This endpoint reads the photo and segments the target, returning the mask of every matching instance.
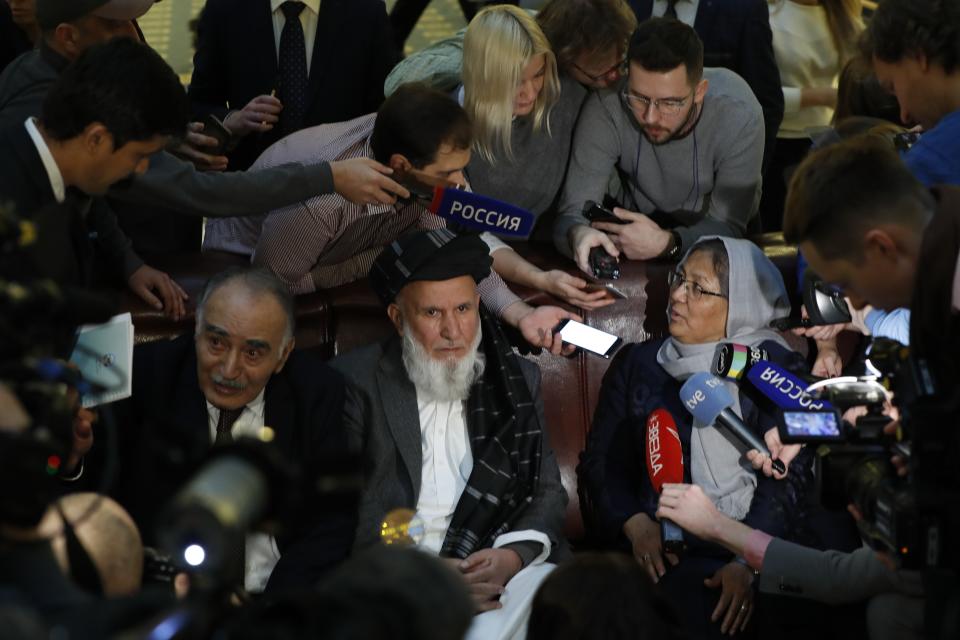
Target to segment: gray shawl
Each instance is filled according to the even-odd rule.
[[[719,237],[726,249],[729,261],[729,291],[726,339],[750,347],[771,339],[786,347],[786,343],[776,330],[767,328],[773,319],[789,315],[790,304],[781,273],[754,243],[746,240]],[[757,482],[756,474],[744,456],[746,449],[738,440],[724,429],[700,423],[695,419],[690,440],[691,478],[713,501],[723,514],[741,521],[749,510]],[[682,382],[695,373],[709,372],[717,343],[683,344],[671,337],[664,342],[657,354],[658,363],[675,379]],[[731,382],[726,382],[735,401],[733,412],[742,417],[737,386]],[[699,243],[718,236],[709,236],[702,238],[687,251],[687,257]]]

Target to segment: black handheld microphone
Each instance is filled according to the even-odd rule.
[[[729,342],[719,343],[716,349],[711,369],[712,373],[722,378],[738,381],[758,362],[768,360],[768,353],[765,349]]]

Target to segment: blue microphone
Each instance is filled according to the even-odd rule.
[[[754,449],[772,458],[772,454],[761,439],[754,434],[731,409],[734,403],[733,398],[721,380],[707,373],[697,373],[690,377],[681,388],[680,398],[687,410],[703,424],[715,424],[725,427],[750,449]],[[786,472],[786,467],[781,460],[773,459],[773,468],[781,474]]]
[[[526,237],[530,235],[536,218],[530,211],[498,200],[455,188],[436,186],[433,190],[433,196],[428,207],[429,211],[447,220],[466,227],[499,235]]]
[[[829,401],[815,398],[805,391],[807,384],[796,376],[775,364],[762,359],[749,369],[746,376],[752,385],[756,389],[781,409],[788,411],[813,411],[830,410],[834,408]]]

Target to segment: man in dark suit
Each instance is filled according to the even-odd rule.
[[[345,121],[377,110],[382,101],[384,79],[397,60],[384,3],[380,0],[207,0],[197,27],[197,44],[189,93],[196,115],[212,114],[220,118],[240,143],[229,156],[232,169],[246,169],[270,144],[293,131],[324,123]]]
[[[627,0],[640,21],[656,16],[672,15],[693,27],[704,44],[704,67],[723,67],[733,70],[749,84],[763,109],[765,128],[764,169],[772,155],[772,150],[784,112],[784,103],[779,72],[774,55],[767,0]]]
[[[397,519],[386,514],[397,509],[416,510],[419,526],[412,521],[408,529],[420,548],[448,559],[470,588],[478,614],[467,638],[506,638],[523,626],[536,588],[565,549],[561,529],[566,499],[556,460],[547,441],[538,367],[514,354],[494,319],[481,307],[475,283],[488,274],[491,258],[478,236],[459,236],[444,229],[410,234],[387,246],[371,268],[370,279],[399,334],[384,343],[364,347],[331,362],[347,379],[346,428],[362,447],[365,481],[354,548],[375,545]]]
[[[62,283],[85,285],[124,282],[140,296],[158,306],[160,302],[151,291],[156,290],[170,309],[177,306],[182,313],[184,293],[168,276],[145,265],[130,248],[111,211],[98,207],[94,198],[146,169],[149,157],[185,130],[190,107],[178,78],[158,54],[143,45],[127,40],[117,40],[89,49],[62,76],[46,98],[40,119],[27,118],[0,131],[0,203],[11,204],[17,214],[29,219],[40,214],[41,209],[61,202],[63,217],[41,226],[41,234],[67,234],[70,239],[64,246],[42,236],[33,248],[35,272],[19,275],[52,277]],[[102,278],[94,278],[97,269],[102,270]]]
[[[118,474],[110,492],[132,514],[149,546],[161,525],[157,513],[200,468],[213,448],[243,437],[259,438],[267,427],[284,459],[309,474],[323,469],[326,460],[348,457],[346,438],[341,426],[343,379],[310,352],[294,351],[294,301],[286,286],[267,270],[237,267],[212,277],[198,303],[196,332],[169,342],[152,343],[135,348],[133,375],[133,396],[117,406],[118,440]],[[254,592],[263,590],[269,578],[271,589],[312,586],[323,572],[347,556],[355,523],[355,511],[349,506],[330,508],[317,497],[309,504],[296,505],[302,520],[275,538],[262,534],[247,535],[245,561],[245,587]],[[91,472],[104,469],[104,464],[87,464]],[[283,496],[271,496],[272,504],[278,504]]]

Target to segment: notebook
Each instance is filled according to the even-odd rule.
[[[83,407],[90,408],[130,397],[132,393],[132,370],[134,335],[134,329],[130,312],[115,316],[105,323],[94,325],[85,325],[79,328],[77,342],[70,360],[78,369],[86,381],[104,389],[85,394],[81,399]]]

